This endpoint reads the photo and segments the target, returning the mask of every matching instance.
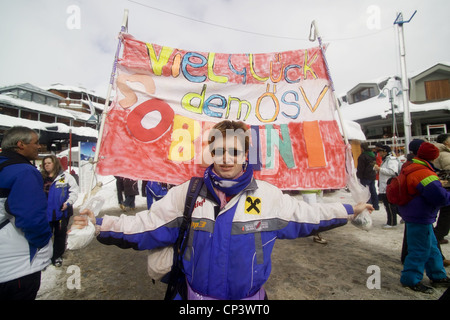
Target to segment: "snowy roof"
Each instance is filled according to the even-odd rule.
[[[97,97],[102,99],[106,99],[101,96],[94,93],[96,92],[92,91],[88,91],[87,89],[81,87],[64,85],[59,83],[55,84],[53,84],[49,86],[44,87],[40,87],[44,90],[54,90],[62,92],[66,92],[64,91],[70,92],[85,93],[91,96]],[[104,109],[104,104],[93,101],[90,101],[86,99],[84,99],[80,101],[82,101],[87,104],[91,102],[93,106],[97,109],[102,110]]]
[[[87,127],[70,127],[64,124],[58,123],[52,123],[54,124],[44,122],[25,119],[9,116],[4,115],[0,115],[0,126],[6,127],[21,126],[25,126],[37,130],[54,131],[62,133],[69,133],[69,130],[72,129],[72,133],[81,136],[93,137],[98,138],[98,131],[94,129]],[[55,130],[51,130],[48,128],[58,128]]]
[[[70,129],[71,129],[73,134],[75,134],[79,136],[83,136],[92,137],[98,138],[98,131],[89,127],[71,127],[64,124],[60,123],[49,124],[47,123],[44,130],[51,131],[55,131],[61,133],[69,133]],[[57,130],[51,130],[48,128],[55,128],[56,126]]]
[[[376,84],[377,86],[381,83],[391,78],[392,77],[388,77],[384,76],[386,77],[381,77],[379,78],[366,81],[359,83],[353,87],[344,94],[343,94],[344,96],[348,94],[347,93],[352,91],[357,88],[366,85],[371,85]]]
[[[62,116],[73,119],[87,121],[93,115],[73,110],[56,107],[16,98],[10,96],[6,94],[0,94],[0,103],[3,103],[31,110],[54,115],[58,116]],[[92,102],[95,108],[103,109],[103,105],[98,103]],[[88,103],[87,99],[86,101],[87,105]]]
[[[91,101],[92,104],[95,108],[103,111],[104,109],[104,104],[95,102],[93,101]],[[89,104],[89,101],[87,100],[81,100],[87,104]]]
[[[48,86],[46,86],[40,87],[44,90],[49,90],[66,91],[73,92],[84,93],[104,99],[105,98],[97,94],[93,91],[89,91],[85,88],[82,87],[65,85],[58,83]]]
[[[86,113],[77,111],[68,109],[65,110],[70,113],[78,119],[84,121],[88,121],[91,117],[93,115]]]
[[[20,107],[31,110],[38,111],[44,113],[51,114],[59,116],[63,116],[69,118],[75,119],[75,116],[65,110],[60,108],[25,100],[20,99],[11,97],[5,94],[0,94],[0,103],[3,103]]]
[[[421,74],[426,72],[431,69],[439,65],[441,65],[445,66],[450,67],[450,62],[441,62],[434,64],[429,67],[425,69],[413,71],[412,72],[408,72],[408,76],[410,79],[416,77]]]
[[[386,93],[385,97],[376,96],[356,103],[350,104],[343,102],[341,106],[341,113],[344,119],[355,121],[375,117],[385,118],[392,113],[389,98]],[[410,113],[421,112],[436,110],[450,110],[450,100],[446,100],[444,101],[430,102],[417,104],[409,102]],[[399,89],[402,88],[401,82],[394,77],[391,77],[381,91],[388,89],[397,88],[398,91],[394,90],[394,93],[401,93],[397,95],[394,94],[394,98],[393,103],[398,107],[397,112],[403,112],[403,103],[402,94]]]
[[[343,119],[343,121],[348,141],[349,140],[358,140],[362,141],[366,140],[366,137],[362,130],[360,125],[357,122],[345,119]],[[338,124],[341,135],[344,135],[340,121],[338,119]]]
[[[355,121],[375,117],[385,118],[392,113],[390,103],[388,97],[380,98],[376,96],[361,102],[351,104],[343,103],[341,107],[341,112],[344,119]],[[409,102],[410,113],[421,112],[436,110],[450,110],[450,100],[444,100],[446,101],[431,102],[429,103],[417,104]],[[394,98],[394,104],[398,106],[398,112],[403,113],[403,102],[400,95],[399,97]]]
[[[37,93],[60,100],[62,99],[61,97],[46,90],[36,86],[29,83],[23,83],[19,84],[16,84],[0,88],[0,92],[10,91],[10,90],[18,88]]]

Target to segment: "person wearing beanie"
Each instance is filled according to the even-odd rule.
[[[410,152],[413,156],[413,157],[417,155],[418,150],[422,143],[426,141],[423,140],[421,139],[414,139],[410,142],[409,147]]]
[[[413,139],[409,145],[410,154],[408,156],[408,161],[403,164],[403,167],[407,167],[408,165],[413,164],[412,159],[417,156],[418,150],[421,144],[426,141],[419,139]],[[403,264],[407,254],[406,231],[406,223],[405,226],[404,235],[401,254],[401,261]],[[435,227],[434,231],[438,242],[438,247],[441,253],[442,254],[442,251],[440,247],[439,237],[439,233]],[[441,169],[445,169],[438,166],[436,166],[436,161],[441,157],[442,153],[441,147],[440,149],[437,143],[436,145],[440,151],[439,156],[436,160],[432,161],[434,162],[436,168]],[[448,260],[442,255],[444,264],[445,267],[450,266],[450,260]],[[442,210],[445,208],[450,208],[450,206],[446,206],[441,208],[436,226],[439,226],[439,219],[442,214]],[[440,137],[438,137],[436,142],[440,143]],[[440,135],[443,136],[445,135]],[[443,141],[446,139],[442,140]]]
[[[402,169],[405,168],[411,164],[412,164],[412,159],[417,156],[417,153],[420,146],[425,141],[421,139],[413,139],[408,145],[410,153],[406,156],[407,160],[402,166]],[[405,223],[404,231],[403,244],[402,242],[401,260],[402,264],[403,264],[407,254],[406,232],[406,225]],[[401,223],[404,222],[403,218],[401,222]]]
[[[434,145],[428,142],[423,142],[420,146],[417,153],[417,157],[424,160],[428,161],[432,161],[438,158],[439,154],[439,149]]]
[[[408,191],[411,195],[415,195],[411,201],[404,205],[398,207],[400,213],[406,224],[406,240],[408,248],[400,281],[403,285],[417,291],[425,293],[432,293],[434,289],[422,283],[424,270],[434,287],[450,287],[450,281],[445,270],[442,256],[438,248],[437,241],[433,231],[433,224],[436,219],[437,213],[440,207],[450,205],[450,193],[443,187],[430,162],[436,159],[439,155],[439,150],[432,144],[428,142],[423,142],[418,149],[417,156],[412,159],[410,164],[404,169],[407,176],[406,180]]]

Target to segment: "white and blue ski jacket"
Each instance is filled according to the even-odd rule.
[[[56,221],[60,220],[63,216],[67,218],[68,216],[68,208],[64,211],[61,210],[64,203],[71,207],[72,207],[78,198],[79,188],[77,183],[74,177],[70,174],[66,172],[60,172],[51,185],[49,189],[48,197],[48,201],[47,214],[48,221]]]
[[[349,214],[353,214],[353,206],[338,203],[316,204],[311,205],[283,193],[276,187],[266,182],[252,179],[251,183],[241,192],[230,200],[221,211],[204,184],[197,200],[193,213],[189,239],[183,259],[184,272],[191,288],[201,295],[219,299],[243,299],[253,295],[260,290],[269,277],[271,270],[271,253],[276,239],[293,239],[299,237],[306,237],[318,232],[341,226],[347,223]],[[171,245],[176,241],[182,220],[189,181],[171,189],[163,199],[154,203],[149,211],[140,212],[133,216],[121,215],[120,217],[106,216],[97,219],[97,224],[101,225],[98,240],[105,244],[114,244],[122,248],[133,248],[137,250],[144,250]]]
[[[8,195],[0,198],[0,222],[6,223],[0,231],[0,284],[41,270],[51,263],[52,250],[52,233],[46,216],[47,200],[43,188],[43,180],[39,171],[29,163],[17,163],[4,168],[0,173],[0,189]],[[0,164],[9,158],[0,156]]]

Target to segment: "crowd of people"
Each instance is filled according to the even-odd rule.
[[[449,230],[450,193],[446,188],[444,174],[450,167],[450,136],[440,136],[436,144],[418,140],[412,141],[409,147],[412,152],[405,163],[400,162],[388,145],[377,145],[373,151],[366,143],[362,143],[362,153],[358,160],[357,175],[361,183],[369,188],[371,196],[367,203],[348,204],[307,201],[290,196],[269,183],[254,178],[252,166],[248,164],[249,139],[245,123],[226,120],[216,124],[208,138],[208,147],[214,163],[205,170],[204,176],[173,187],[156,182],[145,182],[149,210],[130,215],[96,217],[87,209],[72,217],[74,204],[78,196],[78,186],[74,177],[62,168],[56,156],[44,156],[41,172],[30,162],[38,159],[39,136],[35,131],[25,127],[15,127],[5,132],[1,145],[0,164],[0,299],[34,299],[40,286],[41,271],[50,264],[61,267],[70,219],[72,229],[85,227],[89,220],[95,225],[97,240],[102,243],[161,253],[160,248],[173,248],[173,259],[169,259],[169,268],[181,270],[179,278],[168,278],[172,289],[165,297],[169,299],[238,299],[253,300],[268,299],[263,286],[270,274],[272,250],[276,239],[290,239],[312,236],[320,243],[326,242],[318,233],[346,224],[364,211],[379,210],[379,202],[383,203],[387,213],[386,229],[397,227],[397,215],[405,225],[405,236],[402,257],[404,267],[399,282],[415,291],[430,293],[432,289],[422,283],[424,270],[434,286],[450,286],[445,267],[449,262],[442,254],[439,246],[449,242],[444,238]],[[396,206],[388,201],[386,190],[389,180],[407,166],[421,166],[408,182],[409,189],[417,195],[406,206]],[[135,208],[134,197],[139,194],[135,180],[116,177],[119,204],[124,211]],[[433,227],[439,211],[439,218]]]
[[[361,143],[362,153],[358,158],[357,175],[363,185],[369,188],[371,196],[368,202],[373,204],[375,210],[379,210],[379,199],[383,202],[387,215],[387,221],[383,228],[388,229],[397,227],[397,216],[401,217],[401,222],[405,224],[404,236],[401,256],[401,260],[404,266],[400,280],[403,285],[415,291],[426,293],[433,293],[433,288],[422,283],[424,271],[427,275],[433,286],[450,286],[450,281],[445,269],[450,263],[442,253],[440,245],[449,243],[444,237],[448,234],[450,227],[449,211],[450,195],[446,171],[450,169],[450,134],[443,134],[438,136],[434,144],[420,139],[415,139],[409,143],[409,153],[404,163],[394,155],[390,147],[382,144],[377,144],[372,151],[367,142]],[[401,172],[407,175],[407,191],[413,199],[404,205],[395,205],[389,201],[386,192],[391,178],[398,176]],[[432,226],[437,221],[436,226]]]

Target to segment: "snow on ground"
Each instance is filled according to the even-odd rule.
[[[116,185],[116,179],[112,176],[98,176],[97,182],[102,182],[102,187],[98,189],[93,190],[92,196],[98,196],[105,200],[101,210],[106,211],[118,208],[117,192]],[[57,268],[53,265],[49,265],[42,274],[41,279],[41,285],[37,299],[46,299],[49,297],[54,298],[54,291],[58,290],[57,286],[58,279],[62,278],[62,273],[65,268]],[[78,198],[74,205],[74,214],[77,214],[87,198],[87,194],[83,193],[80,193]],[[147,207],[146,198],[141,196],[136,196],[136,207]],[[141,189],[141,181],[139,181],[139,192]]]
[[[371,216],[373,221],[372,229],[367,232],[355,227],[350,223],[344,227],[325,232],[323,236],[331,242],[326,246],[318,245],[311,240],[303,239],[278,243],[273,256],[273,271],[267,285],[273,299],[354,299],[381,300],[424,299],[433,300],[439,298],[444,289],[437,290],[434,295],[424,295],[402,287],[399,282],[401,269],[400,257],[403,235],[403,224],[391,230],[385,230],[381,228],[386,222],[386,211],[381,203],[379,211],[374,211]],[[67,289],[69,285],[69,264],[60,268],[56,268],[50,264],[42,274],[42,283],[37,299],[48,300],[78,297],[78,295],[67,296]],[[98,177],[103,186],[94,195],[106,199],[101,212],[118,209],[115,180],[114,176]],[[366,286],[366,265],[374,264],[379,265],[382,272],[382,290],[369,290]],[[351,193],[343,189],[333,192],[327,192],[319,201],[327,202],[354,203]],[[101,277],[97,281],[109,290],[107,277],[115,273],[115,266],[103,265],[106,269],[95,275]],[[131,299],[159,299],[156,294],[147,292],[133,295]],[[146,208],[146,197],[136,196],[136,205],[139,209]],[[81,194],[75,205],[75,215],[83,203],[85,194]],[[103,292],[98,296],[82,296],[87,299],[99,299],[110,296]],[[450,256],[450,245],[443,245],[442,249],[445,256]],[[118,280],[130,281],[117,270]],[[290,264],[293,269],[289,272],[284,269],[283,264]],[[144,271],[138,278],[142,280],[148,278]],[[295,256],[286,256],[286,252],[298,252]],[[323,282],[322,274],[330,277]],[[299,271],[301,275],[298,280],[295,271]],[[89,281],[88,275],[84,274],[84,281]],[[92,263],[96,264],[99,257],[95,257]],[[292,287],[293,279],[302,284],[297,283]],[[294,197],[301,199],[301,194]],[[328,259],[325,265],[323,259]],[[84,283],[83,288],[89,286]],[[83,290],[78,290],[81,295]],[[329,294],[332,290],[335,294]],[[120,298],[120,292],[116,292]],[[341,276],[331,276],[336,274]],[[135,276],[127,275],[131,278]]]

